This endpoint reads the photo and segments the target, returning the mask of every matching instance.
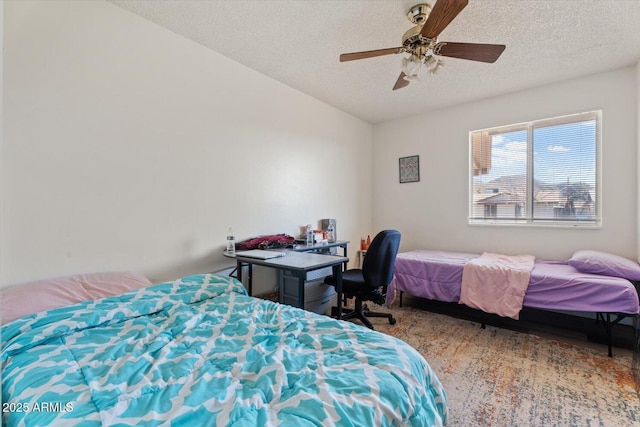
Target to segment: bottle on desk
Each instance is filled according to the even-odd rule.
[[[309,248],[309,246],[313,246],[314,242],[314,233],[311,224],[308,224],[306,228],[306,244]]]
[[[231,255],[235,255],[235,239],[232,228],[228,228],[227,238],[227,242],[225,252]]]
[[[329,243],[333,243],[336,241],[335,234],[335,230],[334,226],[330,221],[327,231],[327,240]]]

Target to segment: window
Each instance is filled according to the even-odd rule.
[[[589,226],[600,225],[598,152],[600,141],[601,111],[593,111],[579,114],[470,132],[470,223],[513,224],[585,225]]]

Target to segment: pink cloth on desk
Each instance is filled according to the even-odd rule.
[[[534,267],[535,257],[530,255],[517,255],[513,256],[493,253],[484,253],[479,257],[475,258],[466,263],[463,269],[460,302],[470,307],[502,316],[517,319],[522,308],[525,294],[529,285],[531,271]]]

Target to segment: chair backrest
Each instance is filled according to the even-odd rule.
[[[399,248],[401,233],[395,230],[383,230],[376,235],[368,248],[364,259],[362,268],[365,284],[370,288],[375,289],[381,286],[386,287],[393,280],[395,260]]]

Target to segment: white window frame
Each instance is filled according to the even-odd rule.
[[[468,171],[469,175],[468,208],[468,221],[470,225],[491,226],[520,226],[575,228],[602,228],[602,175],[601,171],[602,145],[602,110],[594,110],[581,113],[502,126],[498,126],[490,128],[473,130],[469,132],[469,160]],[[549,126],[594,119],[596,123],[595,136],[596,140],[595,155],[595,199],[595,218],[590,221],[581,220],[579,221],[550,219],[533,219],[533,162],[534,158],[533,145],[533,127]],[[477,132],[500,133],[506,133],[518,129],[527,129],[527,183],[526,194],[527,202],[521,219],[479,218],[473,216],[474,212],[473,192],[474,188],[474,167],[472,135]]]

